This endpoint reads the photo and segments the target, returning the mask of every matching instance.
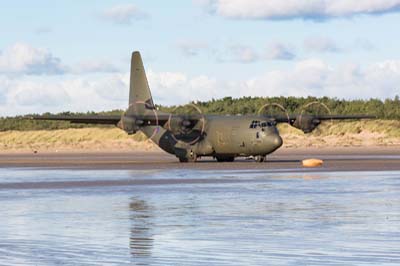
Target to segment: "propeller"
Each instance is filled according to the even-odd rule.
[[[301,109],[300,115],[298,115],[294,121],[290,121],[292,126],[301,130],[305,133],[310,133],[320,125],[321,121],[322,120],[317,117],[321,115],[321,114],[324,115],[324,112],[328,112],[327,117],[331,117],[331,111],[327,105],[318,101],[313,101],[302,106]],[[319,109],[314,110],[309,108],[315,106]],[[310,114],[305,114],[306,110],[310,112]],[[332,124],[333,123],[333,119],[328,119],[330,120]],[[321,106],[322,108],[322,113],[321,110]]]
[[[157,134],[158,130],[159,122],[159,118],[157,112],[155,108],[150,108],[149,103],[142,101],[138,101],[135,103],[130,105],[126,111],[122,115],[120,120],[116,126],[120,128],[125,131],[129,134],[135,134],[141,127],[146,125],[150,125],[155,127],[149,139],[151,139]],[[142,108],[145,110],[151,110],[151,115],[149,115],[152,119],[145,119],[145,116],[141,117],[134,115],[138,109]]]
[[[275,102],[271,102],[273,103],[267,103],[260,107],[257,113],[259,115],[264,115],[271,120],[273,120],[276,124],[276,117],[279,116],[283,116],[280,114],[279,113],[283,111],[284,113],[285,120],[289,123],[290,123],[290,117],[286,108],[285,109],[282,105]],[[266,111],[269,110],[269,112],[263,114],[260,112],[265,111]],[[275,109],[275,112],[277,109],[278,113],[274,112]]]
[[[289,115],[287,109],[282,105],[278,103],[268,103],[262,106],[258,111],[258,115],[262,115],[267,118],[268,118],[276,123],[287,123],[292,126],[301,130],[305,133],[309,133],[316,129],[320,125],[323,120],[330,120],[332,124],[334,119],[340,119],[363,118],[367,118],[364,116],[332,116],[331,111],[327,105],[321,102],[317,101],[313,101],[303,105],[300,109],[300,114],[296,115]]]
[[[181,141],[187,144],[192,145],[199,141],[204,134],[205,126],[205,117],[200,108],[196,104],[191,103],[184,106],[179,106],[174,108],[170,114],[168,120],[166,124],[168,130],[172,132],[172,136],[177,142]],[[187,114],[194,111],[194,114]],[[179,111],[183,111],[185,113],[179,113]]]

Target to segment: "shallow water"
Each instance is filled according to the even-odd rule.
[[[400,265],[400,172],[376,172],[266,173],[259,171],[196,171],[192,170],[156,171],[124,171],[0,169],[0,265]],[[28,183],[23,189],[18,188],[18,183]]]

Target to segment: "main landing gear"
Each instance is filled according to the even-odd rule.
[[[183,163],[192,162],[196,162],[197,158],[197,154],[192,151],[189,151],[186,157],[178,157],[180,162]]]
[[[184,163],[192,162],[196,162],[197,158],[186,158],[180,157],[179,160],[179,162]]]
[[[235,158],[234,156],[223,156],[225,157],[216,156],[216,160],[219,162],[233,162]]]
[[[189,153],[187,157],[178,157],[178,158],[181,163],[196,162],[197,158],[197,155],[193,153]],[[235,158],[234,156],[217,156],[214,158],[218,161],[216,162],[232,162],[236,159]],[[266,161],[266,156],[260,155],[258,155],[253,157],[254,161],[257,162],[261,163]]]
[[[257,162],[261,162],[259,163],[266,161],[266,156],[258,155],[253,157],[255,158],[253,159]]]

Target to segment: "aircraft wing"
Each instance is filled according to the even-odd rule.
[[[315,115],[314,117],[320,120],[343,120],[360,119],[375,119],[378,117],[371,115]]]
[[[356,119],[354,120],[361,119],[375,119],[378,117],[371,115],[313,115],[306,114],[302,115],[276,116],[271,116],[271,120],[272,119],[278,123],[289,123],[293,124],[296,120],[301,120],[302,118],[307,119],[311,118],[314,119],[322,121],[325,120],[351,120]]]
[[[303,115],[292,115],[288,116],[270,117],[277,123],[288,123],[292,126],[301,130],[305,133],[309,133],[313,131],[322,121],[331,120],[341,120],[364,119],[373,119],[377,116],[365,115],[311,115],[305,114]]]
[[[47,116],[32,116],[31,119],[36,120],[44,120],[63,121],[67,121],[73,123],[77,123],[96,124],[104,124],[117,125],[121,118],[121,116],[108,115],[106,116],[95,115],[89,116],[78,116],[58,115],[51,115]]]

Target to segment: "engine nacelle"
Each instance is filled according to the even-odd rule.
[[[320,120],[311,115],[298,115],[293,123],[291,124],[292,126],[301,130],[305,133],[311,133],[321,122]]]
[[[169,120],[168,130],[169,129],[173,134],[180,134],[189,132],[195,125],[195,123],[193,123],[189,120],[182,117],[176,116],[171,116]]]
[[[139,130],[138,123],[139,125],[141,121],[139,120],[137,120],[133,117],[123,115],[117,125],[120,128],[129,134],[129,135],[134,134]]]

